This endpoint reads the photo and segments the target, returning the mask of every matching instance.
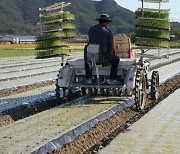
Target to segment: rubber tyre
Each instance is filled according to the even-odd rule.
[[[159,75],[158,71],[153,71],[151,77],[151,94],[150,92],[151,96],[152,101],[153,100],[157,100],[159,97],[159,90],[160,92],[159,87]]]
[[[138,111],[143,111],[145,109],[146,97],[146,81],[145,72],[141,69],[137,69],[136,75],[135,86],[135,101],[136,107]]]

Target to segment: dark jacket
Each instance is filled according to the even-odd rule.
[[[88,34],[89,40],[89,44],[100,44],[101,49],[104,54],[107,53],[112,53],[113,47],[113,36],[111,30],[107,29],[104,25],[100,24],[98,24],[94,26],[89,29]]]

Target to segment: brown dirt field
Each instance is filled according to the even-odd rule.
[[[3,126],[7,125],[13,122],[14,121],[10,115],[6,115],[2,116],[0,114],[0,127]]]
[[[36,44],[0,44],[0,49],[32,49],[36,48]]]

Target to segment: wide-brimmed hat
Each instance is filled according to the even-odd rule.
[[[112,20],[110,20],[110,16],[107,14],[100,14],[102,15],[98,18],[95,19],[99,21],[100,20],[102,20],[112,22]]]

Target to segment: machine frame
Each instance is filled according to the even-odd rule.
[[[72,61],[67,61],[65,65],[60,69],[56,83],[56,94],[59,99],[63,97],[63,100],[69,100],[70,96],[77,91],[81,91],[85,96],[86,94],[93,95],[91,94],[102,95],[108,95],[122,97],[120,96],[134,97],[137,109],[141,111],[145,109],[145,100],[147,96],[147,89],[151,88],[151,99],[158,99],[159,87],[159,75],[157,71],[153,71],[151,79],[148,79],[147,75],[149,70],[149,62],[145,61],[141,57],[136,55],[134,51],[132,51],[130,39],[124,34],[117,34],[120,36],[115,36],[115,40],[114,44],[116,52],[116,55],[119,55],[120,61],[118,66],[117,79],[122,84],[113,85],[107,84],[107,79],[109,78],[111,65],[103,66],[102,64],[98,65],[96,62],[96,57],[99,52],[94,49],[89,50],[89,54],[91,54],[89,63],[90,63],[92,67],[93,83],[88,85],[86,82],[86,78],[85,67],[83,58],[71,60]],[[131,52],[133,52],[134,57]],[[120,55],[123,57],[121,59]]]

